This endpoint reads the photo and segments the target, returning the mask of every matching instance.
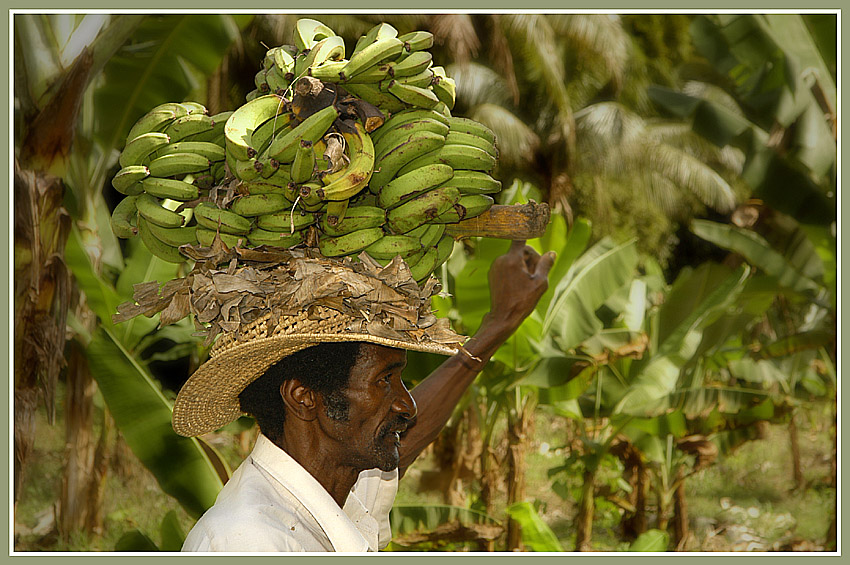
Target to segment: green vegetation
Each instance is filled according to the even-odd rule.
[[[548,233],[529,245],[558,252],[549,290],[534,313],[485,368],[426,457],[409,470],[393,512],[394,550],[659,551],[835,550],[837,248],[836,237],[836,19],[835,15],[452,15],[318,16],[350,42],[382,20],[404,32],[426,28],[436,35],[434,57],[458,83],[456,114],[475,118],[498,134],[502,204],[546,200],[554,211]],[[189,322],[158,328],[156,316],[113,325],[111,316],[139,282],[172,279],[182,267],[159,260],[135,242],[118,243],[108,213],[122,197],[109,186],[126,131],[136,116],[165,101],[202,100],[212,114],[243,105],[266,46],[285,44],[297,16],[15,16],[16,178],[15,258],[16,550],[173,549],[251,446],[250,421],[195,441],[178,437],[170,428],[170,407],[176,390],[207,355]],[[433,304],[460,332],[474,333],[488,307],[487,266],[508,247],[503,240],[464,240],[438,272],[446,290]],[[413,385],[424,377],[439,360],[415,354],[405,378]]]

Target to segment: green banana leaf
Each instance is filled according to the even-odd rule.
[[[669,542],[669,534],[664,531],[656,529],[652,529],[641,534],[629,547],[628,552],[666,552]]]
[[[544,336],[551,330],[557,338],[559,346],[566,352],[602,329],[602,322],[596,317],[595,312],[611,295],[625,285],[633,278],[638,259],[634,240],[617,246],[607,239],[603,239],[582,256],[555,289],[553,298],[547,310],[542,329]]]
[[[238,37],[240,28],[244,27],[253,16],[202,14],[149,15],[135,31],[130,42],[121,48],[104,67],[104,81],[95,94],[95,103],[99,110],[96,137],[107,147],[121,148],[128,130],[136,120],[158,104],[169,101],[182,101],[196,86],[195,71],[207,76],[217,68],[226,52]]]
[[[161,542],[160,547],[161,551],[165,551],[180,552],[185,538],[185,534],[179,522],[176,512],[172,510],[166,514],[161,523],[160,528],[160,532]]]
[[[659,312],[656,354],[663,355],[680,352],[693,332],[703,329],[723,314],[726,307],[732,303],[743,289],[749,269],[741,267],[733,271],[724,266],[712,263],[705,263],[693,271],[687,270],[680,273]]]
[[[147,536],[139,530],[135,529],[124,534],[118,541],[113,551],[120,552],[155,552],[160,551],[159,547]]]
[[[88,306],[94,311],[100,321],[108,327],[113,327],[112,316],[117,310],[117,305],[124,301],[111,285],[107,283],[96,273],[84,248],[83,242],[78,227],[74,224],[67,240],[65,250],[65,261],[72,273],[79,288],[85,293]]]
[[[432,531],[442,524],[454,521],[458,521],[464,524],[481,524],[486,523],[499,524],[499,521],[483,512],[457,506],[445,505],[405,505],[395,504],[390,513],[390,523],[394,536],[419,531]]]
[[[513,504],[506,509],[506,513],[521,526],[522,543],[529,549],[536,552],[560,552],[564,551],[557,537],[548,525],[541,518],[530,502],[520,502]]]
[[[765,273],[778,279],[779,284],[796,292],[807,293],[816,292],[822,288],[818,283],[801,273],[789,260],[776,250],[761,236],[753,231],[742,229],[732,225],[713,222],[705,220],[692,220],[690,230],[698,236],[719,246],[742,255],[750,264],[760,269]]]
[[[153,379],[120,342],[111,330],[101,325],[94,334],[86,352],[91,372],[116,423],[131,450],[154,476],[164,492],[175,498],[192,516],[198,517],[212,505],[223,484],[214,466],[197,439],[178,436],[172,429],[170,405]]]

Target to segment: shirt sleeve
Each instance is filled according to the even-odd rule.
[[[352,489],[353,493],[377,522],[379,526],[379,535],[378,544],[380,548],[385,548],[391,540],[392,534],[389,515],[393,505],[398,489],[398,470],[384,472],[378,469],[370,469],[360,473],[357,481]]]

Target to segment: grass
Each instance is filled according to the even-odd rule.
[[[714,465],[691,476],[686,483],[692,539],[686,549],[702,551],[726,551],[744,549],[740,537],[745,534],[768,547],[777,542],[804,541],[809,549],[823,546],[836,500],[836,490],[831,484],[831,411],[823,406],[813,406],[804,411],[798,423],[805,487],[795,490],[792,476],[789,438],[786,425],[768,425],[764,439],[750,442],[718,460]],[[57,411],[57,424],[49,427],[42,409],[37,419],[37,439],[16,511],[15,544],[16,551],[111,551],[124,533],[137,529],[159,544],[159,524],[168,511],[174,510],[184,531],[192,527],[193,520],[174,500],[162,493],[152,475],[125,449],[117,449],[111,460],[104,496],[104,530],[98,535],[75,533],[61,539],[50,526],[60,490],[63,466],[64,432],[61,402]],[[547,470],[563,463],[566,454],[561,448],[567,433],[564,421],[538,413],[527,451],[526,499],[537,504],[542,517],[568,552],[574,548],[576,503],[570,496],[565,500],[554,491]],[[436,469],[434,456],[426,452],[401,481],[397,504],[444,504],[444,492],[421,489],[420,477]],[[617,531],[621,513],[611,503],[597,507],[593,532],[593,549],[600,551],[622,551],[628,546]],[[235,468],[245,455],[246,443],[230,430],[207,438]],[[474,480],[465,481],[470,502],[475,501],[478,487]],[[496,508],[504,508],[506,487],[496,492]],[[61,388],[56,399],[63,398]]]

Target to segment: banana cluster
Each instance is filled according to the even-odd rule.
[[[268,93],[274,93],[291,98],[292,83],[304,76],[312,77],[327,83],[338,84],[348,93],[373,105],[386,113],[394,113],[410,107],[433,109],[448,115],[455,104],[456,88],[454,80],[447,75],[443,66],[432,66],[432,55],[427,50],[433,46],[434,35],[426,31],[416,31],[399,36],[397,29],[386,23],[378,24],[359,39],[349,59],[345,59],[345,45],[343,39],[327,26],[315,20],[304,18],[295,23],[294,44],[269,49],[264,58],[261,69],[255,76],[255,88],[245,97],[249,101]]]
[[[210,116],[204,105],[194,102],[160,104],[148,112],[135,123],[128,134],[125,146],[119,157],[120,169],[112,179],[112,186],[126,197],[115,207],[112,216],[112,228],[117,237],[128,238],[138,234],[153,254],[172,262],[182,262],[186,259],[178,252],[179,245],[199,243],[194,227],[186,226],[192,215],[191,207],[184,212],[176,212],[187,203],[197,201],[226,178],[224,128],[233,112],[225,112]]]
[[[303,19],[296,22],[295,45],[269,49],[255,78],[256,87],[237,110],[209,117],[199,104],[165,104],[152,110],[134,126],[119,160],[122,168],[112,181],[116,189],[127,195],[113,213],[113,230],[122,238],[138,233],[152,253],[168,261],[182,262],[179,245],[211,245],[217,234],[228,247],[316,245],[324,256],[356,256],[364,252],[384,265],[400,254],[416,280],[422,282],[451,254],[454,240],[446,234],[446,225],[479,215],[491,206],[502,184],[490,175],[499,159],[493,132],[478,122],[450,115],[455,101],[455,85],[441,67],[432,67],[432,34],[420,30],[402,36],[389,24],[381,23],[361,37],[349,59],[345,59],[345,43],[330,28],[314,20]],[[305,76],[315,90],[308,112],[301,106]],[[233,190],[224,198],[207,190],[226,182]],[[180,135],[197,121],[197,130]]]

